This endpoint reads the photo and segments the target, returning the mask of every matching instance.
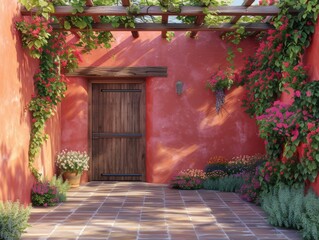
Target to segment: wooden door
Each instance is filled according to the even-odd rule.
[[[137,180],[145,181],[145,87],[144,81],[140,83],[92,83],[92,139],[92,161],[91,180],[126,180],[128,181]]]

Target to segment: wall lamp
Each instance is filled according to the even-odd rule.
[[[183,92],[183,85],[184,85],[182,81],[178,80],[176,83],[176,91],[177,95],[181,95]]]

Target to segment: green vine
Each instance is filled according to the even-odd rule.
[[[260,135],[265,141],[269,160],[262,169],[264,185],[275,185],[281,182],[291,185],[295,182],[301,182],[305,180],[314,181],[319,171],[319,139],[316,134],[319,129],[319,116],[317,108],[318,99],[317,94],[318,81],[308,83],[307,69],[303,64],[303,55],[306,49],[310,44],[319,11],[318,0],[305,1],[285,0],[278,3],[279,15],[272,20],[274,29],[265,34],[259,35],[260,43],[255,55],[249,58],[239,77],[240,83],[247,89],[247,95],[243,102],[244,107],[251,116],[257,116]],[[291,104],[285,104],[277,101],[281,94],[288,87],[292,88],[295,101]],[[290,14],[290,10],[298,10],[297,16]]]

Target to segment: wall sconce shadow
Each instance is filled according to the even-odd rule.
[[[178,80],[176,83],[176,91],[177,95],[179,95],[180,96],[183,92],[183,85],[184,85],[182,81]]]

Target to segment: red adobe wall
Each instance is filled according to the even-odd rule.
[[[115,34],[116,41],[110,50],[99,49],[88,55],[83,56],[82,66],[168,66],[168,78],[150,78],[146,80],[146,107],[147,111],[146,128],[147,181],[160,183],[169,181],[172,176],[182,169],[189,168],[203,168],[210,157],[216,155],[221,155],[229,158],[234,156],[264,152],[263,142],[258,138],[255,120],[251,119],[244,113],[240,100],[243,95],[243,88],[233,88],[227,94],[225,109],[220,115],[216,115],[215,108],[214,94],[205,89],[205,82],[217,68],[227,66],[226,56],[227,52],[227,45],[220,40],[219,33],[200,33],[198,39],[187,38],[183,33],[176,33],[176,37],[170,43],[161,38],[160,32],[141,32],[139,39],[134,39],[129,32]],[[85,79],[70,78],[67,95],[62,104],[62,148],[87,149],[88,143],[88,103],[87,83]],[[255,42],[247,40],[243,45],[245,54],[251,54],[254,50]],[[184,93],[179,97],[175,91],[175,84],[178,79],[184,82]],[[240,66],[242,62],[242,56],[236,58],[236,65]]]
[[[68,83],[68,90],[64,99],[62,103],[62,124],[61,141],[62,149],[65,149],[81,151],[88,151],[88,91],[88,85],[86,80],[82,78],[72,78]],[[88,182],[88,177],[86,173],[82,175],[82,182]]]
[[[0,184],[0,200],[13,200],[20,199],[21,203],[30,203],[30,191],[34,180],[28,169],[28,150],[30,131],[30,114],[26,109],[34,90],[33,83],[33,75],[37,68],[38,62],[28,57],[27,53],[23,50],[19,36],[15,28],[15,22],[19,16],[19,12],[17,0],[2,0],[0,3],[0,14],[1,18],[0,25],[0,55],[2,59],[0,66],[0,175],[1,179]],[[54,170],[54,166],[52,160],[52,156],[59,147],[60,143],[60,127],[59,118],[55,118],[48,125],[47,129],[50,134],[50,139],[47,143],[38,164],[40,170],[48,177],[52,176]]]

